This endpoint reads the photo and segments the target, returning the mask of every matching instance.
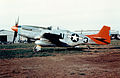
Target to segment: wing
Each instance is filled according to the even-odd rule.
[[[63,47],[70,46],[66,43],[59,40],[62,39],[64,39],[64,35],[66,32],[70,32],[66,30],[55,30],[57,29],[53,30],[55,29],[47,31],[43,30],[43,33],[41,37],[40,36],[40,41],[37,43],[40,43],[36,45],[44,45],[41,43],[45,41],[41,40],[43,38],[47,40],[48,40],[48,42],[51,42],[49,43],[56,45],[54,46],[58,46],[62,47],[65,46]],[[47,42],[45,43],[47,44]]]
[[[51,42],[51,43],[56,45],[57,46],[61,46],[59,47],[66,46],[70,46],[68,44],[60,41],[61,38],[62,40],[62,35],[60,33],[60,35],[53,33],[46,33],[42,36],[47,39]]]

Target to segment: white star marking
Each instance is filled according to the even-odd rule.
[[[75,34],[75,35],[71,37],[74,39],[71,39],[77,41],[77,40],[79,37]]]

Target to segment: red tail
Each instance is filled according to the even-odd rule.
[[[105,45],[110,44],[111,40],[110,35],[110,27],[106,26],[102,26],[104,27],[100,30],[98,34],[89,35],[85,35],[87,36],[97,44],[101,44]]]

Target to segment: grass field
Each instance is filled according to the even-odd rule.
[[[34,43],[28,44],[21,43],[18,43],[14,44],[10,44],[4,45],[0,45],[0,49],[8,49],[21,48],[33,48],[35,44]]]
[[[80,49],[73,49],[71,48],[67,49],[63,47],[62,48],[56,47],[46,47],[42,48],[42,51],[40,52],[36,52],[38,53],[33,52],[33,47],[36,45],[33,43],[29,44],[19,43],[21,44],[16,43],[18,44],[12,44],[4,45],[0,45],[0,59],[4,59],[19,58],[25,58],[34,57],[49,56],[55,56],[57,54],[66,54],[79,53],[86,52],[90,52],[92,51],[86,50],[88,51],[83,51]],[[112,41],[111,44],[111,46],[120,46],[120,41]],[[98,50],[96,51],[96,50],[92,52],[99,52]],[[99,46],[100,45],[96,46],[99,47]]]
[[[14,44],[4,45],[0,45],[0,59],[4,59],[19,58],[24,58],[22,57],[27,58],[32,57],[36,57],[40,56],[38,57],[45,56],[55,56],[56,52],[57,54],[60,53],[65,54],[69,53],[73,53],[73,51],[71,51],[65,48],[53,47],[43,47],[41,52],[36,52],[38,53],[33,52],[33,47],[36,45],[32,43],[33,44]],[[76,52],[76,53],[81,51],[79,50],[77,51]]]

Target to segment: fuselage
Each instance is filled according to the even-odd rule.
[[[12,29],[13,30],[17,32],[18,32],[19,35],[29,38],[36,39],[40,39],[38,40],[37,41],[37,45],[39,42],[39,46],[40,45],[44,44],[42,43],[47,44],[54,44],[58,46],[66,46],[64,45],[74,46],[82,44],[108,44],[110,43],[105,41],[107,41],[108,38],[108,41],[110,36],[109,33],[110,28],[106,26],[104,26],[102,30],[101,29],[100,33],[92,35],[86,35],[73,32],[67,30],[57,29],[58,28],[54,29],[51,27],[46,28],[44,27],[34,26],[22,25],[18,25],[20,26],[15,27],[17,26],[13,26]],[[103,35],[102,35],[105,31],[106,37]],[[106,38],[107,36],[107,39]]]

